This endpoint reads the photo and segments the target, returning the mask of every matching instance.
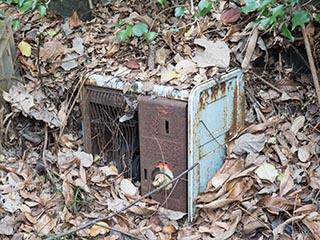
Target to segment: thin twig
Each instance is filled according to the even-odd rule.
[[[146,194],[138,198],[127,206],[107,216],[98,218],[83,224],[75,228],[69,230],[63,233],[53,236],[51,236],[47,238],[48,240],[53,239],[58,239],[65,236],[69,235],[86,228],[95,224],[98,222],[108,220],[117,215],[118,215],[123,212],[130,208],[142,200],[148,197],[166,187],[182,177],[184,175],[193,169],[198,165],[199,165],[199,162],[197,162],[189,168],[184,171],[170,181],[157,188]]]
[[[80,85],[76,96],[74,100],[71,104],[69,111],[67,113],[65,118],[62,123],[60,130],[59,138],[61,137],[64,131],[67,121],[67,120],[69,117],[74,107],[77,102],[77,101],[80,96],[81,91],[86,81],[86,79],[83,75],[80,79]]]
[[[45,128],[44,129],[45,133],[45,137],[43,145],[42,154],[42,160],[44,164],[44,166],[46,170],[47,175],[49,179],[53,186],[56,186],[56,184],[53,178],[49,169],[48,164],[46,158],[46,154],[45,154],[47,146],[48,140],[48,133],[47,124],[45,124]]]
[[[283,91],[273,85],[263,78],[254,72],[252,70],[251,73],[261,80],[263,83],[267,84],[267,85],[275,90],[280,93],[283,94]]]
[[[320,87],[316,69],[312,53],[310,43],[306,30],[305,25],[303,25],[301,26],[306,50],[310,67],[314,83],[315,88],[318,101],[318,105],[320,108]]]

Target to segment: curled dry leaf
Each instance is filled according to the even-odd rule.
[[[310,159],[311,153],[310,147],[309,145],[305,145],[301,147],[299,147],[298,152],[298,157],[301,162],[306,162]]]
[[[232,8],[227,10],[222,13],[220,19],[224,25],[231,24],[231,23],[235,23],[240,18],[241,10],[240,8]]]
[[[290,130],[296,135],[300,129],[304,126],[305,121],[305,117],[304,116],[300,116],[296,118],[295,118],[291,126]]]
[[[127,195],[132,196],[136,195],[137,191],[137,189],[130,180],[126,179],[123,179],[120,184],[120,187],[123,192]]]
[[[266,207],[268,211],[274,214],[277,214],[282,211],[288,211],[292,209],[294,205],[295,204],[290,203],[286,198],[282,197],[263,197],[257,204],[258,206],[262,206]]]
[[[281,180],[279,190],[280,188],[280,196],[282,196],[286,195],[289,191],[293,189],[294,185],[294,181],[292,177],[291,176],[290,169],[291,168],[287,167],[284,174],[283,178]]]
[[[214,201],[213,201],[207,204],[201,204],[197,205],[197,207],[207,209],[215,209],[223,207],[229,204],[237,201],[238,200],[230,199],[219,199]]]
[[[70,22],[69,23],[70,29],[73,29],[78,27],[82,25],[82,23],[76,11],[74,11],[70,18]]]
[[[51,218],[47,215],[45,214],[39,219],[34,227],[36,231],[36,232],[44,234],[48,234],[54,227],[56,227],[57,222],[57,218]]]
[[[100,221],[102,222],[98,222],[90,228],[90,235],[91,237],[95,237],[100,234],[103,235],[104,235],[109,232],[108,225],[107,223]]]
[[[17,222],[13,217],[9,216],[5,216],[5,217],[1,219],[0,224],[0,234],[2,235],[6,235],[8,236],[13,234],[14,232],[14,226],[15,226]]]
[[[172,234],[176,232],[176,229],[174,225],[173,224],[169,224],[169,225],[164,226],[162,232],[166,234]]]
[[[254,182],[251,177],[243,177],[235,179],[229,181],[225,184],[225,188],[228,193],[227,192],[227,196],[230,200],[231,199],[242,201],[242,199],[245,195],[248,190],[250,190]]]
[[[93,155],[82,151],[77,151],[73,153],[73,154],[77,159],[80,163],[81,166],[86,167],[90,167],[93,163]]]

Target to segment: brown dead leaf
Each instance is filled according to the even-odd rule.
[[[137,70],[135,69],[140,69],[140,64],[139,60],[135,59],[132,59],[128,61],[124,64],[127,68]]]
[[[241,10],[240,8],[232,8],[227,10],[222,13],[220,19],[224,25],[229,25],[227,24],[235,23],[240,18]]]
[[[262,206],[266,207],[268,211],[274,214],[277,214],[282,211],[288,211],[292,209],[294,205],[294,204],[289,202],[286,198],[280,197],[273,197],[269,196],[271,197],[263,197],[257,204],[258,206]]]
[[[304,205],[294,211],[295,214],[309,214],[316,211],[316,207],[315,204],[306,204],[308,205]]]
[[[311,154],[311,150],[309,145],[306,145],[299,147],[298,152],[298,157],[301,162],[307,162],[310,158]]]
[[[294,181],[292,177],[291,176],[290,168],[288,166],[285,171],[284,175],[280,183],[279,190],[280,190],[279,192],[281,197],[285,195],[291,190],[293,189],[294,185]]]
[[[246,51],[244,58],[241,65],[242,69],[244,69],[245,70],[249,68],[251,59],[253,55],[257,42],[258,36],[259,36],[259,32],[258,28],[254,28],[253,32],[250,38]]]
[[[283,79],[276,81],[275,86],[281,90],[287,92],[293,92],[297,90],[300,85],[300,84],[295,81],[288,78],[283,78]]]
[[[318,220],[314,220],[306,218],[306,219],[301,220],[303,221],[303,222],[308,228],[312,233],[315,239],[316,240],[320,240],[320,221]],[[319,219],[319,214],[318,217]]]
[[[175,52],[173,47],[172,38],[172,34],[168,31],[167,31],[162,35],[164,36],[162,36],[167,45],[169,46],[172,52]]]
[[[304,116],[300,116],[296,118],[295,118],[291,126],[290,130],[296,135],[299,131],[304,125],[305,121],[305,117]]]
[[[205,209],[215,209],[223,207],[229,204],[237,201],[238,200],[230,199],[219,199],[214,201],[213,201],[207,204],[201,204],[197,205],[197,207]]]
[[[55,58],[60,57],[64,54],[65,50],[65,49],[64,45],[59,41],[54,40],[46,42],[42,48],[40,48],[40,57],[43,61],[52,60],[50,61],[57,59]]]
[[[64,182],[63,180],[62,189],[63,187],[62,193],[64,197],[65,205],[67,206],[71,206],[72,203],[73,205],[74,199],[74,191],[71,185],[65,180]]]
[[[115,44],[111,45],[109,48],[108,46],[108,51],[106,55],[106,56],[110,57],[117,53],[119,51],[120,47],[120,45],[118,44]]]
[[[108,227],[108,224],[104,222],[98,222],[90,228],[90,235],[91,237],[95,237],[100,234],[103,235],[104,235],[110,231],[107,227]]]
[[[36,232],[44,234],[48,234],[54,227],[56,227],[57,222],[57,218],[50,218],[48,215],[44,214],[42,216],[37,222],[34,227],[36,231]]]
[[[197,65],[190,60],[183,60],[177,63],[175,68],[176,72],[180,73],[182,75],[186,75],[192,73],[194,73],[198,71]]]
[[[82,25],[82,22],[78,16],[77,12],[75,11],[74,11],[70,18],[69,23],[70,29],[73,29],[78,27]]]
[[[230,199],[241,201],[243,200],[243,198],[248,190],[250,190],[254,182],[251,177],[244,177],[235,179],[229,181],[225,184],[225,188],[227,193],[227,197]]]

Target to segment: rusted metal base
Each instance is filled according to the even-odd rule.
[[[153,99],[147,96],[139,96],[139,129],[140,151],[141,193],[144,194],[153,190],[152,181],[152,173],[159,162],[167,163],[175,176],[187,169],[187,103],[163,98],[159,98]],[[169,190],[162,190],[151,197],[164,205],[164,207],[183,212],[187,212],[187,176],[185,176],[177,182],[173,184],[173,188]]]

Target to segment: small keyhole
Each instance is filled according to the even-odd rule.
[[[147,169],[144,169],[144,179],[147,179]]]
[[[169,132],[169,121],[167,120],[165,120],[165,130],[168,135]]]

